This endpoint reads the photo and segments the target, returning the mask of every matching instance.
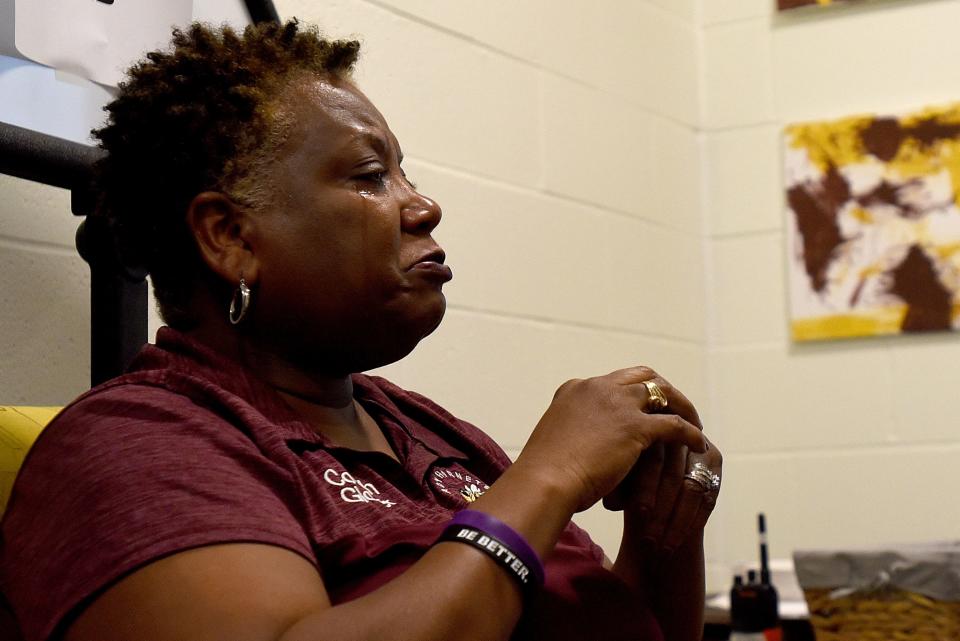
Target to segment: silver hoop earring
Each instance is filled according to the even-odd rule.
[[[235,291],[231,299],[229,311],[229,320],[231,324],[236,325],[240,323],[246,315],[250,306],[251,291],[241,276],[238,288]]]

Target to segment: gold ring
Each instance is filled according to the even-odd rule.
[[[647,380],[642,382],[648,391],[647,408],[656,411],[662,410],[668,407],[668,401],[661,388],[652,380]]]

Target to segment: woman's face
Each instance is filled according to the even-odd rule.
[[[349,82],[313,79],[302,81],[289,88],[280,104],[280,116],[292,118],[293,127],[270,172],[274,202],[258,212],[253,245],[259,268],[252,313],[260,339],[302,365],[342,374],[373,368],[400,359],[439,324],[446,308],[441,286],[453,277],[442,251],[430,235],[442,217],[438,204],[417,192],[402,170],[400,146],[379,111]]]

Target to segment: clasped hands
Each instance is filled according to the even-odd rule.
[[[703,529],[717,501],[722,464],[722,454],[704,435],[709,447],[704,453],[693,452],[683,444],[658,442],[643,451],[627,476],[614,491],[602,500],[607,510],[624,510],[625,528],[635,544],[639,544],[652,553],[668,555],[675,551],[691,536]],[[653,370],[649,370],[649,377],[643,379],[654,383],[653,390],[645,383],[652,397],[643,410],[647,413],[665,413],[677,415],[702,430],[702,424],[694,406],[683,394]],[[667,400],[666,408],[656,398],[658,390]]]
[[[561,385],[513,467],[515,472],[527,475],[527,483],[539,482],[542,489],[574,513],[586,509],[602,499],[608,508],[625,511],[625,531],[632,541],[648,540],[658,550],[675,550],[692,534],[703,528],[716,500],[721,462],[720,451],[705,438],[700,419],[692,403],[654,370],[646,367],[633,367],[586,379],[573,379]]]

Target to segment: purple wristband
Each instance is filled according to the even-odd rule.
[[[500,562],[525,586],[530,583],[522,569],[511,567],[513,563],[507,561],[511,555],[524,567],[528,569],[534,585],[538,587],[543,585],[545,576],[543,566],[539,556],[522,536],[497,518],[480,511],[465,509],[455,514],[448,524],[440,540],[458,541],[472,545],[483,550]],[[474,530],[489,538],[492,542],[488,544],[482,543],[466,534],[467,529]]]

